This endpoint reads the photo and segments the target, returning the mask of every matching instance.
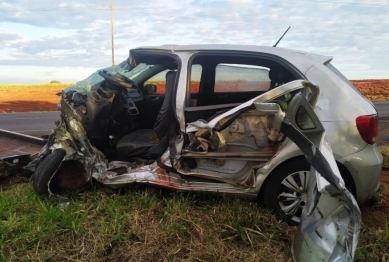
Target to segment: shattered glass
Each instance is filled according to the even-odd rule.
[[[100,69],[95,72],[87,78],[76,83],[75,86],[69,87],[65,89],[65,92],[71,91],[75,91],[84,94],[92,90],[97,89],[98,85],[96,85],[100,83],[105,79],[99,75],[99,71],[107,71],[110,75],[114,75],[118,73],[125,76],[130,79],[135,77],[144,71],[151,67],[149,64],[141,63],[134,67],[130,67],[126,60],[115,66]]]

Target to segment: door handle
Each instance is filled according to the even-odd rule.
[[[150,98],[150,101],[155,101],[159,100],[159,97],[154,97]]]

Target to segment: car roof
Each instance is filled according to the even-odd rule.
[[[186,52],[209,51],[235,51],[254,52],[271,54],[279,56],[289,61],[297,59],[308,60],[315,63],[319,63],[323,64],[330,61],[334,58],[330,56],[319,55],[302,51],[296,50],[277,47],[264,46],[250,45],[243,45],[221,44],[205,44],[187,45],[183,45],[167,44],[169,45],[153,46],[144,46],[133,49],[129,51],[146,50],[157,50],[171,52]]]

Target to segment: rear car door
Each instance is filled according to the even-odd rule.
[[[286,115],[280,126],[280,131],[290,139],[302,150],[311,166],[309,181],[307,202],[304,208],[294,241],[292,250],[294,261],[353,261],[358,240],[361,223],[361,214],[355,199],[347,189],[338,169],[330,147],[326,139],[323,126],[311,107],[316,101],[308,101],[315,87],[310,88],[308,84],[304,90],[294,96],[288,104]]]

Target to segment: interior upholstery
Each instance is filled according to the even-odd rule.
[[[274,68],[269,71],[269,77],[271,81],[271,85],[269,89],[270,90],[278,86],[283,84],[292,80],[286,71],[280,68]],[[277,83],[277,86],[276,85]]]
[[[176,71],[170,71],[166,73],[166,89],[164,101],[160,110],[153,128],[157,134],[158,138],[161,139],[167,135],[169,131],[169,126],[171,123],[171,116],[175,113],[173,112],[174,108],[172,105],[174,104],[173,98],[174,100],[174,87],[176,75]]]
[[[155,131],[152,129],[139,129],[123,137],[117,144],[116,148],[118,152],[123,154],[127,157],[139,156],[148,154],[148,150],[153,146],[157,145],[159,141]]]
[[[137,130],[125,136],[118,141],[116,148],[118,152],[126,157],[142,156],[146,156],[150,154],[149,149],[156,146],[162,141],[166,141],[163,137],[167,137],[169,130],[171,116],[169,115],[173,113],[173,103],[174,87],[176,75],[176,71],[169,71],[166,75],[166,89],[164,101],[160,110],[156,121],[153,129],[143,129]],[[162,149],[165,147],[163,145]]]

